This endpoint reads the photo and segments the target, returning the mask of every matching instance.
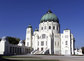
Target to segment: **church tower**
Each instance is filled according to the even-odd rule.
[[[30,24],[26,30],[26,35],[25,46],[30,47],[32,47],[32,38],[33,30],[31,25]]]

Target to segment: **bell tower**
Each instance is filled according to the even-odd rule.
[[[25,46],[30,47],[32,47],[32,40],[33,30],[31,25],[30,24],[26,30],[26,35]]]

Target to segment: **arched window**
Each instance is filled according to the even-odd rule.
[[[43,30],[43,27],[41,27],[41,30]]]
[[[46,36],[45,34],[42,34],[42,35],[43,40]]]
[[[44,46],[44,41],[41,41],[41,46]]]
[[[68,41],[66,41],[65,44],[66,46],[68,43]]]
[[[51,26],[49,26],[49,29],[51,29]]]
[[[57,26],[57,30],[59,30],[59,26]]]

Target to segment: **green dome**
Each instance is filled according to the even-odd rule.
[[[41,22],[51,21],[55,22],[59,22],[59,21],[56,15],[51,12],[51,10],[47,10],[49,11],[44,15],[42,17],[40,21]]]

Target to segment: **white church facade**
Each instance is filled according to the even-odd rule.
[[[65,55],[73,55],[74,53],[75,43],[73,33],[72,35],[71,30],[67,29],[63,30],[63,33],[60,33],[60,25],[59,20],[55,14],[54,14],[49,10],[46,14],[42,16],[41,21],[40,19],[39,29],[35,29],[34,33],[32,27],[30,24],[26,30],[26,36],[25,45],[26,47],[30,47],[33,48],[33,52],[32,50],[31,54],[50,54]]]
[[[80,50],[79,54],[78,51],[74,50],[75,48],[75,42],[73,34],[72,35],[71,30],[67,29],[63,30],[63,33],[60,33],[60,25],[58,17],[49,10],[48,11],[45,15],[43,15],[40,21],[39,28],[40,29],[35,29],[34,33],[33,30],[33,29],[31,25],[30,24],[26,30],[26,35],[25,46],[23,42],[24,41],[20,41],[18,45],[10,44],[8,41],[7,37],[3,37],[0,42],[0,54],[5,55],[11,55],[30,54],[30,51],[32,55],[33,54],[49,54],[64,55],[69,55],[80,54],[81,50]],[[31,51],[31,49],[33,49],[32,52]]]

